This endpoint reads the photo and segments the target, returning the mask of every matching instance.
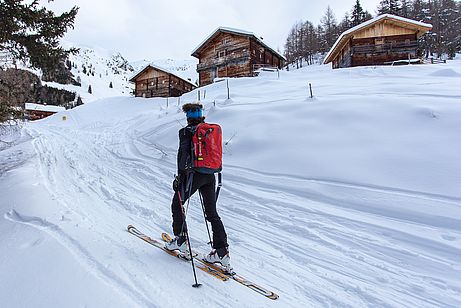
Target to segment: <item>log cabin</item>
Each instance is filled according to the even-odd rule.
[[[156,97],[177,97],[183,94],[191,91],[196,88],[196,85],[190,81],[182,78],[154,64],[148,64],[132,77],[129,81],[135,84],[134,95],[137,97],[143,97],[147,98]]]
[[[418,39],[423,35],[432,29],[432,25],[389,14],[384,14],[356,26],[342,33],[333,46],[327,55],[323,63],[327,64],[331,62],[333,69],[348,67],[374,65],[387,65],[406,60],[407,63],[418,62],[420,55],[418,49]]]
[[[203,86],[212,83],[215,78],[230,77],[251,77],[256,75],[258,70],[265,67],[281,69],[286,59],[278,52],[264,43],[262,39],[251,32],[231,28],[219,27],[200,44],[197,48],[192,51],[192,56],[198,58],[199,62],[197,66],[197,71],[199,75],[199,86]]]
[[[58,112],[66,110],[64,107],[60,106],[50,105],[46,105],[31,103],[25,103],[24,110],[24,114],[26,119],[28,119],[32,121],[42,119],[52,115]]]

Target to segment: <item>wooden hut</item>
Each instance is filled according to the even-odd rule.
[[[32,121],[34,120],[38,120],[52,115],[58,112],[66,110],[63,106],[46,105],[31,103],[25,103],[24,109],[24,113],[26,118]]]
[[[398,61],[406,60],[410,62],[418,61],[420,55],[418,53],[418,39],[432,28],[432,25],[393,15],[388,14],[384,14],[356,26],[342,33],[329,52],[324,60],[324,64],[332,62],[332,68],[338,68],[371,65],[381,65],[392,64]]]
[[[197,66],[197,71],[199,75],[199,85],[202,86],[212,83],[215,78],[224,77],[246,77],[255,76],[258,70],[265,67],[277,68],[281,68],[285,59],[282,55],[264,43],[262,39],[251,32],[231,28],[219,27],[210,35],[192,52],[192,56],[198,58],[199,62]]]
[[[144,97],[148,98],[153,97],[177,97],[183,94],[191,91],[196,88],[196,85],[190,81],[182,78],[172,73],[167,70],[153,64],[148,64],[132,77],[129,81],[135,83],[135,88],[134,93],[136,97]]]

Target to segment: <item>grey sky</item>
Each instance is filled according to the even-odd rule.
[[[76,20],[74,30],[70,30],[65,39],[77,44],[119,51],[130,61],[146,59],[150,60],[167,58],[180,59],[189,59],[191,51],[219,26],[223,26],[247,30],[263,37],[266,44],[281,51],[289,31],[295,22],[301,20],[309,20],[318,25],[328,5],[332,8],[338,21],[342,19],[345,13],[351,9],[356,0],[328,0],[324,1],[304,0],[197,0],[113,0],[109,1],[99,0],[56,0],[46,5],[59,13],[76,5],[80,7]],[[360,0],[362,6],[374,15],[379,0]]]

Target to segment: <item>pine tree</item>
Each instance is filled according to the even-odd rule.
[[[400,15],[401,16],[406,18],[410,18],[410,1],[406,0],[401,0]]]
[[[415,20],[418,21],[425,21],[428,19],[427,16],[426,12],[427,12],[425,5],[425,3],[421,0],[414,0],[411,5],[410,8],[410,18]]]
[[[353,7],[351,15],[351,25],[354,26],[355,26],[363,22],[364,17],[365,13],[361,5],[359,0],[356,0],[356,2]]]
[[[381,0],[378,6],[378,14],[387,14],[400,15],[401,11],[400,2],[399,0]]]
[[[29,60],[33,67],[45,70],[51,70],[66,58],[69,53],[76,52],[76,49],[66,50],[59,46],[59,41],[64,35],[68,29],[73,27],[75,17],[79,9],[74,6],[70,11],[65,12],[58,16],[44,7],[39,7],[39,0],[30,1],[16,0],[2,0],[0,3],[0,49],[5,50],[12,54],[17,60]]]
[[[91,94],[92,94],[92,88],[90,84],[88,88],[88,93]]]
[[[109,88],[113,88],[112,80],[109,85]]]
[[[456,29],[457,21],[459,17],[459,13],[457,9],[457,3],[453,0],[441,0],[438,13],[439,17],[438,44],[439,54],[443,53],[448,55],[449,58],[453,58],[456,54],[457,50],[457,37],[461,29],[457,28]]]

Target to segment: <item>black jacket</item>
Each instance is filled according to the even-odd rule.
[[[192,159],[191,155],[192,155],[191,151],[192,151],[191,147],[193,131],[195,128],[195,126],[189,125],[179,130],[179,145],[177,159],[178,174],[185,174],[187,170],[191,170],[193,166]]]

